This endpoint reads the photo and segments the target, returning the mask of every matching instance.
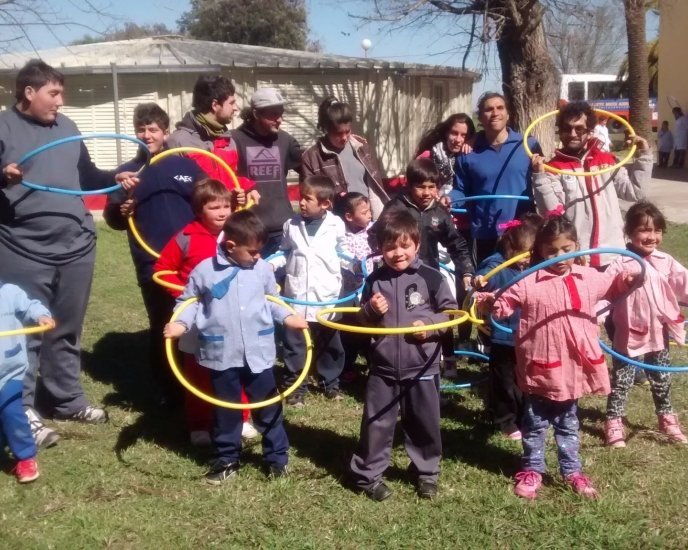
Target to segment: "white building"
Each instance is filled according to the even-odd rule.
[[[304,148],[312,144],[318,134],[316,125],[318,103],[329,94],[351,104],[355,111],[354,129],[374,144],[384,172],[390,177],[401,173],[414,151],[422,132],[453,112],[471,112],[473,83],[481,77],[478,73],[451,67],[398,63],[377,60],[253,46],[194,40],[177,36],[162,36],[149,38],[64,47],[30,53],[0,55],[0,110],[14,105],[14,85],[16,73],[29,59],[39,57],[66,75],[66,102],[64,113],[75,121],[82,132],[115,132],[133,135],[132,120],[133,109],[141,102],[156,102],[169,112],[173,126],[190,107],[193,85],[200,74],[217,73],[230,77],[236,85],[238,98],[245,104],[257,87],[274,86],[279,88],[288,101],[283,128],[296,137]],[[87,143],[95,162],[103,168],[112,167],[133,156],[135,145],[119,140],[92,140]]]

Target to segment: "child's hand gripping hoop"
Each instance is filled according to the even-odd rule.
[[[593,171],[583,172],[572,170],[559,169],[544,163],[545,170],[555,174],[590,177],[600,175],[617,169],[630,161],[633,157],[637,148],[635,144],[633,144],[627,155],[620,161],[616,164],[608,167]],[[528,138],[535,126],[539,123],[547,118],[558,114],[560,110],[555,110],[539,117],[530,124],[523,135],[523,142],[524,150],[531,159],[533,157],[533,153],[528,144]],[[622,124],[629,131],[629,137],[637,136],[634,130],[627,120],[611,112],[599,109],[593,109],[597,113],[602,114]]]
[[[35,334],[45,332],[54,328],[48,325],[38,325],[40,326],[28,327],[23,328],[4,331],[0,331],[0,337],[7,337],[11,336],[24,335]]]
[[[629,257],[635,260],[640,266],[640,272],[637,276],[633,284],[624,292],[616,298],[616,301],[623,299],[629,295],[643,284],[646,269],[646,265],[640,256],[626,249],[612,248],[595,248],[597,249],[582,250],[570,252],[544,261],[524,271],[499,290],[496,294],[496,299],[500,296],[509,288],[535,272],[563,261],[583,256],[589,256],[601,254],[617,254]],[[490,322],[497,329],[507,333],[512,334],[513,330],[500,324],[490,314]],[[597,312],[598,316],[604,313],[612,307],[612,303]]]
[[[176,361],[171,338],[165,338],[165,346],[167,358],[170,366],[177,379],[186,389],[199,398],[213,405],[233,410],[256,409],[274,404],[284,399],[298,388],[306,378],[310,369],[313,351],[312,341],[308,329],[302,329],[306,344],[306,354],[304,367],[299,376],[291,386],[269,399],[254,403],[235,403],[218,399],[203,392],[191,384],[184,376]],[[197,300],[197,297],[192,297],[183,302],[171,317],[170,322],[174,322],[186,307]],[[266,299],[284,307],[294,314],[297,314],[291,307],[274,296],[266,295]]]
[[[137,144],[146,153],[146,163],[142,169],[146,167],[151,162],[149,150],[144,142],[136,138],[122,134],[110,133],[89,133],[91,134],[76,135],[56,140],[35,149],[23,155],[17,163],[20,166],[42,152],[67,143],[92,139],[108,138],[126,140]],[[106,194],[116,191],[122,187],[119,183],[107,188],[96,190],[75,190],[49,186],[33,183],[22,179],[21,184],[31,189],[69,195],[83,196],[87,195]]]
[[[411,334],[421,332],[446,329],[456,326],[468,320],[469,314],[465,311],[452,309],[443,311],[443,313],[453,316],[458,316],[454,319],[438,323],[420,326],[396,327],[364,327],[345,324],[334,322],[324,318],[325,315],[340,313],[358,313],[361,307],[332,307],[322,309],[316,312],[316,318],[318,322],[327,327],[337,330],[341,330],[347,332],[375,335],[390,335]]]
[[[489,200],[509,200],[532,201],[531,197],[520,195],[478,195],[474,196],[466,197],[456,200],[451,204]],[[456,214],[465,214],[469,212],[466,208],[452,208],[449,212]]]
[[[486,376],[471,382],[459,383],[444,384],[440,386],[440,391],[453,391],[467,389],[485,383],[489,380],[489,376]],[[481,353],[465,350],[458,349],[454,351],[454,356],[466,356],[475,358],[485,362],[489,362],[489,357],[486,355]]]
[[[152,158],[147,165],[140,170],[142,170],[149,165],[153,165],[167,157],[184,153],[192,153],[207,157],[217,162],[224,171],[228,174],[234,185],[235,189],[242,190],[239,181],[235,173],[232,169],[222,158],[211,152],[203,149],[192,147],[178,147],[163,151]],[[160,258],[160,253],[156,251],[146,243],[136,228],[133,214],[128,219],[129,228],[133,236],[138,243],[147,253],[156,258]],[[250,202],[242,208],[250,208],[253,202]]]

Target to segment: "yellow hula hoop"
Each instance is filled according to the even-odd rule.
[[[334,322],[323,318],[324,315],[336,313],[357,313],[361,307],[332,307],[330,308],[324,308],[316,312],[316,318],[318,322],[327,327],[337,330],[362,334],[381,335],[390,335],[409,334],[434,330],[439,330],[456,326],[464,322],[469,319],[469,315],[465,310],[452,309],[442,312],[451,315],[458,315],[456,319],[418,327],[414,326],[404,327],[361,327]]]
[[[544,163],[545,170],[553,173],[562,175],[585,176],[594,176],[606,173],[614,170],[629,162],[633,157],[637,148],[634,143],[628,154],[623,159],[613,166],[600,169],[595,171],[583,172],[579,172],[571,170],[559,169]],[[559,110],[554,110],[543,115],[534,120],[527,128],[524,134],[523,139],[524,150],[531,159],[533,157],[533,153],[528,144],[528,138],[535,126],[546,118],[559,114]],[[636,136],[635,131],[628,121],[612,112],[599,109],[594,109],[595,113],[600,113],[619,122],[629,130],[630,136]]]
[[[298,388],[306,378],[311,365],[313,349],[309,329],[302,329],[306,343],[306,354],[305,363],[302,372],[293,384],[282,392],[273,397],[263,401],[254,403],[236,403],[220,400],[201,391],[191,384],[183,375],[176,361],[174,354],[171,338],[165,338],[165,346],[167,358],[171,368],[178,381],[189,391],[199,398],[213,405],[229,409],[237,410],[254,409],[265,407],[276,403],[284,399]],[[170,322],[174,322],[186,307],[197,300],[197,297],[192,297],[183,302],[171,317]],[[266,299],[284,307],[295,315],[296,311],[284,302],[273,296],[266,294]]]
[[[184,286],[169,282],[162,279],[163,276],[170,275],[175,275],[179,272],[172,270],[163,270],[153,273],[152,280],[159,285],[173,290],[184,291]]]
[[[223,170],[227,172],[231,180],[237,190],[241,190],[241,186],[234,170],[221,158],[215,154],[207,150],[193,147],[178,147],[163,151],[151,158],[149,166],[154,164],[170,156],[185,153],[194,153],[210,158],[219,164]],[[133,237],[146,252],[155,258],[159,258],[161,255],[146,243],[136,228],[133,214],[128,219],[128,225]],[[249,208],[253,203],[247,203],[244,208]]]
[[[477,317],[476,306],[475,302],[471,303],[471,299],[475,291],[471,290],[467,295],[462,305],[463,309],[469,312],[469,321],[477,326],[478,329],[485,334],[490,334],[490,330],[484,327],[485,321]],[[517,263],[530,256],[530,252],[524,252],[507,260],[486,273],[483,277],[484,280],[488,280],[506,268]]]
[[[54,328],[47,325],[38,325],[40,326],[28,327],[23,328],[4,331],[0,331],[0,337],[5,337],[21,335],[26,335],[40,333],[45,332]]]

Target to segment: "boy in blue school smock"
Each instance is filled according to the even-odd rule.
[[[199,297],[181,312],[177,320],[166,325],[164,335],[171,338],[188,338],[185,344],[193,346],[198,364],[208,369],[215,397],[230,402],[240,402],[242,385],[250,402],[264,401],[277,394],[274,372],[276,353],[274,338],[274,323],[279,322],[291,329],[309,328],[305,319],[266,299],[266,295],[279,295],[272,267],[260,257],[260,252],[267,239],[267,231],[256,215],[245,209],[231,215],[223,227],[224,237],[215,257],[202,261],[192,272],[183,293],[177,300],[177,307],[190,297]],[[209,484],[219,485],[238,472],[240,466],[242,411],[215,407],[212,437],[216,458],[205,478]],[[263,456],[272,478],[286,476],[289,444],[283,424],[282,405],[278,403],[252,410],[255,426],[262,435]]]

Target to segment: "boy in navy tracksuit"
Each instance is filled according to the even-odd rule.
[[[197,363],[208,370],[215,395],[222,400],[239,403],[242,386],[251,402],[263,401],[277,394],[274,370],[276,355],[274,336],[274,322],[279,322],[292,329],[308,328],[308,324],[303,318],[278,305],[266,300],[265,295],[279,295],[272,267],[260,257],[260,250],[267,239],[267,231],[256,215],[247,209],[232,214],[224,226],[224,242],[220,245],[216,256],[203,261],[193,270],[183,293],[176,301],[180,304],[191,297],[199,297],[197,301],[186,307],[175,322],[165,326],[164,335],[171,338],[187,338],[184,345],[194,347]],[[215,407],[212,439],[217,455],[205,479],[208,483],[218,485],[238,473],[241,448],[242,411]],[[289,444],[283,424],[282,407],[280,402],[252,410],[255,426],[262,435],[263,457],[273,478],[287,475],[288,450]]]
[[[409,471],[415,476],[418,495],[423,498],[433,498],[437,493],[437,481],[441,456],[439,392],[439,368],[442,331],[427,331],[406,335],[374,336],[371,348],[370,373],[367,385],[359,445],[350,463],[356,485],[376,502],[387,498],[393,494],[381,478],[389,463],[397,417],[400,411],[405,437],[405,447],[411,461]],[[420,240],[419,226],[413,216],[405,210],[391,210],[381,215],[375,235],[385,264],[368,277],[362,294],[360,318],[364,324],[383,327],[422,326],[446,321],[450,318],[442,311],[458,307],[443,276],[436,270],[422,263],[417,256]]]

